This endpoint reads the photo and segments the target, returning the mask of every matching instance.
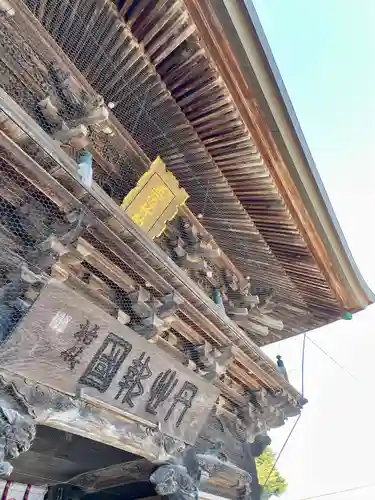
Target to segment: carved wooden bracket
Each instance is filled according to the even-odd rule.
[[[84,491],[85,494],[108,489],[136,482],[141,482],[148,481],[150,476],[157,466],[153,463],[143,458],[139,458],[139,459],[117,464],[111,466],[81,474],[68,480],[69,484],[73,485]]]
[[[246,429],[248,442],[253,442],[256,436],[264,433],[273,428],[277,428],[283,425],[287,418],[299,415],[303,402],[299,403],[291,402],[286,394],[280,392],[274,395],[263,389],[258,391],[249,391],[249,401],[241,410],[241,417]]]
[[[205,368],[199,372],[206,380],[215,381],[220,376],[226,373],[227,366],[234,360],[234,348],[229,346],[219,349],[215,349],[207,342],[204,344],[196,348],[199,355],[199,360]]]
[[[266,435],[269,430],[283,425],[286,419],[292,417],[299,415],[302,408],[306,401],[291,401],[287,395],[281,391],[273,394],[263,389],[250,391],[249,392],[246,403],[238,409],[237,417],[223,407],[223,403],[220,398],[216,407],[216,412],[215,416],[211,416],[216,422],[214,430],[209,430],[209,427],[204,429],[204,435],[205,439],[212,439],[212,433],[217,431],[218,422],[220,422],[226,446],[227,444],[235,439],[245,442],[252,443],[256,440],[258,436]]]
[[[132,325],[132,328],[138,333],[148,339],[151,339],[156,336],[169,329],[174,315],[182,301],[173,293],[165,295],[160,301],[152,299],[150,292],[141,286],[136,291],[128,295],[133,312],[138,316],[140,323]]]
[[[38,106],[39,111],[48,125],[50,130],[54,132],[54,138],[64,144],[69,144],[76,149],[85,149],[90,142],[88,126],[98,131],[104,131],[104,133],[111,134],[112,130],[109,124],[109,111],[102,96],[97,95],[96,97],[90,99],[86,93],[82,91],[77,81],[69,74],[60,70],[58,66],[50,65],[48,69],[51,82],[54,84],[50,86],[50,93],[43,99],[39,101]]]
[[[187,449],[180,460],[172,463],[162,465],[154,471],[149,480],[155,485],[155,489],[158,494],[164,496],[168,496],[170,500],[197,500],[199,489],[210,483],[213,487],[217,484],[225,484],[226,488],[234,490],[237,494],[231,496],[242,500],[251,500],[251,476],[246,472],[227,460],[226,456],[217,447],[205,453],[196,453],[194,448]]]
[[[29,415],[21,413],[13,408],[2,399],[0,399],[0,476],[8,476],[12,473],[13,468],[9,461],[18,457],[20,453],[26,452],[30,447],[35,437],[35,425]]]

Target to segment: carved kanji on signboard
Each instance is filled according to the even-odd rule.
[[[130,352],[132,348],[131,344],[113,333],[110,333],[104,341],[100,348],[94,356],[85,372],[78,382],[87,386],[96,388],[99,392],[104,393],[109,387],[119,369]]]
[[[79,330],[72,336],[76,339],[76,343],[68,349],[61,352],[60,355],[69,365],[71,371],[74,369],[76,365],[80,363],[80,358],[86,347],[90,345],[94,340],[98,338],[99,327],[97,324],[91,325],[87,319],[85,323],[81,324]]]
[[[164,418],[165,422],[169,419],[176,408],[182,408],[179,416],[176,422],[176,426],[179,427],[181,424],[185,414],[190,407],[192,406],[192,402],[198,391],[198,388],[193,383],[186,381],[178,392],[174,397],[174,401],[168,411]]]
[[[155,380],[151,388],[150,393],[150,398],[146,406],[146,411],[156,416],[158,406],[164,402],[174,390],[178,382],[176,375],[176,371],[171,371],[169,368],[168,370],[159,374]]]
[[[149,367],[150,356],[145,357],[147,352],[142,352],[139,358],[132,360],[132,365],[128,367],[126,374],[124,375],[119,383],[120,388],[115,397],[116,400],[122,397],[122,403],[127,403],[130,407],[134,407],[133,399],[144,394],[144,389],[142,383],[142,381],[151,377],[152,373]]]

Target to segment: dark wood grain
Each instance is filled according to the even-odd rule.
[[[161,426],[163,432],[189,443],[194,442],[218,395],[219,391],[174,359],[121,323],[107,314],[62,283],[52,280],[44,288],[36,302],[0,351],[0,362],[2,367],[12,372],[68,394],[75,395],[79,390],[82,397],[91,399],[104,404],[117,412],[134,415],[143,420]],[[96,387],[88,376],[92,371],[92,359],[98,368],[98,353],[109,336],[115,337],[118,342],[128,346],[129,354],[117,346],[125,357],[119,368],[107,382],[107,387]],[[168,369],[168,377],[175,373],[176,383],[172,392],[155,409],[155,415],[146,410],[151,397],[153,384],[159,375],[164,374]],[[127,393],[128,385],[121,388],[130,368],[134,369],[137,360],[147,365],[140,386],[136,384],[133,391]],[[185,386],[187,391],[180,398],[191,399],[191,406],[180,421],[184,408],[183,402],[176,401],[177,396]],[[109,356],[114,345],[110,341],[104,353]],[[88,321],[88,336],[82,339]],[[95,337],[90,342],[90,333]]]

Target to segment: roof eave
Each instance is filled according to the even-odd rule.
[[[331,260],[330,264],[337,280],[341,283],[340,289],[347,309],[353,312],[363,309],[375,301],[375,296],[364,280],[353,258],[314,162],[291,102],[254,7],[251,0],[218,0],[209,3],[211,8],[225,33],[232,52],[246,81],[255,97],[263,118],[286,165],[317,233],[322,241]]]

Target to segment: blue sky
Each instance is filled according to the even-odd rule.
[[[368,0],[253,0],[321,176],[355,259],[369,285],[375,289],[375,128],[375,1]],[[283,500],[298,500],[323,494],[373,483],[374,487],[325,497],[329,500],[371,500],[375,499],[375,477],[374,473],[375,439],[373,386],[375,351],[375,305],[348,321],[342,321],[310,333],[310,337],[346,368],[339,368],[310,342],[306,344],[305,390],[309,402],[279,462],[279,468],[289,482],[289,489]],[[300,387],[302,338],[298,337],[267,348],[267,353],[273,357],[278,353],[282,355],[295,385]],[[278,451],[282,446],[293,422],[272,434],[274,450]]]

